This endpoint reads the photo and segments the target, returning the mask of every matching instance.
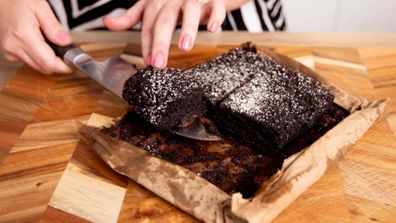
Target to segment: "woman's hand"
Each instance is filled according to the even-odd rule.
[[[179,48],[185,51],[189,51],[193,46],[197,33],[200,22],[208,23],[207,27],[208,31],[215,32],[225,19],[226,11],[224,0],[140,0],[120,17],[114,19],[107,17],[103,20],[105,24],[109,29],[119,31],[127,29],[142,21],[141,41],[143,58],[146,64],[156,67],[165,67],[167,63],[168,54],[172,36],[179,19],[181,19],[182,28],[179,43]]]
[[[18,0],[14,1],[6,0],[0,0],[0,49],[3,51],[6,58],[11,61],[23,61],[33,68],[41,72],[48,74],[55,72],[61,73],[70,72],[71,70],[61,59],[56,56],[50,46],[46,43],[42,33],[46,36],[48,40],[60,46],[65,46],[71,44],[72,40],[70,35],[64,31],[61,25],[57,20],[46,0]]]

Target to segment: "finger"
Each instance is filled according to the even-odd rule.
[[[69,45],[72,43],[72,38],[70,34],[66,32],[55,16],[50,7],[47,1],[38,1],[41,5],[39,6],[40,8],[41,9],[36,11],[36,16],[39,22],[40,27],[44,34],[48,39],[50,41],[60,46],[64,46]]]
[[[225,18],[226,14],[226,8],[223,1],[221,0],[214,0],[211,2],[212,6],[211,13],[209,19],[207,28],[209,32],[216,32],[220,26],[223,22]]]
[[[186,51],[191,50],[192,47],[195,41],[195,40],[199,26],[201,11],[201,3],[195,0],[190,0],[185,3],[185,4],[183,8],[183,18],[181,34],[179,42],[179,48]]]
[[[55,57],[55,68],[54,72],[59,73],[70,73],[74,70],[69,66],[60,58],[56,56]]]
[[[4,53],[4,55],[5,59],[11,62],[21,61],[20,60],[20,58],[14,54],[6,53]]]
[[[109,29],[115,31],[120,31],[125,30],[133,26],[138,23],[141,19],[143,13],[144,7],[144,0],[143,2],[142,0],[137,2],[134,6],[127,10],[122,16],[115,18],[105,17],[103,21],[105,26]]]
[[[71,72],[71,68],[66,65],[61,59],[56,56],[54,52],[50,47],[45,41],[42,35],[39,30],[31,30],[29,36],[30,38],[26,39],[26,43],[24,46],[24,50],[29,56],[40,68],[40,70],[47,74],[54,73],[52,72],[61,73],[67,73]]]
[[[141,37],[141,41],[142,55],[144,59],[146,65],[151,65],[152,57],[151,50],[153,35],[153,28],[156,17],[157,16],[152,16],[158,14],[160,10],[160,7],[156,6],[149,5],[145,10],[143,16],[142,24]]]
[[[37,71],[42,72],[40,73],[51,74],[46,72],[48,71],[41,70],[43,69],[35,62],[34,61],[25,51],[21,51],[18,56],[23,62],[29,66]]]
[[[154,28],[153,37],[152,49],[151,50],[152,56],[152,60],[151,65],[155,67],[161,68],[166,66],[172,35],[176,26],[177,21],[180,9],[180,5],[171,3],[162,9],[156,20]],[[179,1],[176,2],[179,3]]]

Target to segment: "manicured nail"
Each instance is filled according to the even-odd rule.
[[[216,32],[218,28],[218,24],[215,20],[215,22],[212,22],[210,23],[208,28],[210,32]]]
[[[157,68],[160,68],[164,66],[164,63],[165,61],[163,53],[157,53],[154,58],[153,57],[152,63],[151,65]]]
[[[59,39],[63,41],[68,40],[71,38],[70,34],[69,34],[65,32],[61,32],[58,36],[59,36]]]
[[[111,15],[111,14],[104,17],[107,19],[113,20],[120,17],[120,15],[114,14],[116,15]]]
[[[184,50],[189,50],[191,47],[191,37],[188,35],[184,35],[182,38],[180,48]]]

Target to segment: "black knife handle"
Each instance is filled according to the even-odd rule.
[[[56,55],[62,59],[64,59],[65,54],[70,50],[74,48],[79,48],[76,45],[72,44],[71,44],[67,46],[59,46],[53,43],[44,36],[46,35],[43,35],[48,45],[52,48]]]
[[[70,50],[77,47],[73,44],[67,46],[61,47],[63,46],[57,46],[56,44],[50,43],[49,42],[50,47],[54,50],[55,54],[62,59],[63,59],[65,54]]]

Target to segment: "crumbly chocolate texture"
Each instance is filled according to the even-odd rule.
[[[149,123],[139,117],[131,111],[124,116],[120,121],[113,126],[100,130],[105,134],[123,140],[147,151],[153,155],[189,169],[218,187],[224,191],[230,194],[237,192],[241,192],[245,198],[252,197],[262,184],[262,182],[268,179],[282,167],[283,159],[300,151],[311,144],[326,132],[348,115],[348,112],[338,106],[333,104],[329,110],[323,115],[320,118],[311,129],[305,131],[291,143],[286,146],[284,150],[275,156],[268,156],[248,147],[242,145],[238,143],[233,139],[226,137],[223,141],[217,142],[201,142],[184,138],[165,132],[159,132]],[[201,121],[205,125],[211,126],[210,119],[202,118]]]
[[[260,66],[261,61],[257,59],[261,55],[242,49],[233,49],[228,52],[206,63],[197,66],[187,71],[186,73],[197,77],[200,85],[204,86],[205,90],[205,99],[211,106],[215,105],[225,98],[233,91],[246,83],[253,78],[258,66]]]
[[[325,88],[318,82],[297,72],[288,69],[280,65],[271,59],[266,57],[261,56],[256,58],[256,62],[255,77],[243,86],[234,91],[215,108],[214,118],[219,127],[238,139],[239,141],[260,151],[266,154],[274,154],[283,148],[291,141],[307,129],[311,128],[314,124],[326,111],[331,105],[334,98],[331,92]]]
[[[232,139],[228,139],[218,142],[203,142],[185,138],[165,132],[159,132],[152,126],[131,111],[114,126],[102,130],[103,133],[130,143],[147,151],[154,156],[171,162],[189,169],[218,187],[229,194],[240,192],[246,197],[253,196],[255,192],[259,189],[261,182],[267,179],[278,171],[282,166],[283,158],[273,158],[263,155],[252,149],[237,143]],[[204,123],[208,124],[208,118]]]
[[[166,130],[174,128],[197,117],[202,116],[205,110],[203,99],[203,88],[197,82],[194,76],[189,75],[184,75],[179,69],[169,68],[165,68],[159,69],[150,67],[146,67],[127,80],[124,86],[123,93],[123,97],[126,102],[132,106],[135,113],[144,119],[148,121],[159,130]]]

